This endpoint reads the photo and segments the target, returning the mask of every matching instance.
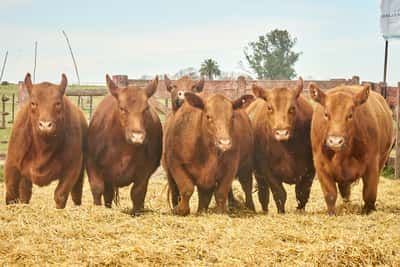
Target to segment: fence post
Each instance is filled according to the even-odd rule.
[[[395,129],[396,138],[395,142],[396,142],[395,148],[396,152],[395,161],[395,177],[396,179],[400,178],[400,82],[398,82],[396,98],[396,131]]]

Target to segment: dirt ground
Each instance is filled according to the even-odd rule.
[[[166,183],[163,171],[158,171],[151,180],[145,205],[147,211],[141,216],[133,217],[128,214],[131,207],[128,188],[120,189],[121,205],[110,209],[93,206],[90,191],[86,180],[85,185],[83,203],[82,207],[74,207],[70,199],[65,210],[55,210],[53,196],[55,184],[42,188],[34,187],[31,205],[20,205],[4,206],[4,184],[0,184],[0,265],[32,265],[43,266],[47,265],[68,266],[78,265],[143,266],[177,265],[192,266],[242,266],[267,265],[290,266],[304,265],[311,266],[345,266],[376,265],[400,266],[400,181],[381,179],[377,204],[378,211],[368,216],[361,215],[361,182],[353,187],[352,201],[348,205],[338,201],[338,216],[332,218],[325,215],[326,208],[318,182],[314,182],[310,200],[304,213],[298,213],[295,208],[294,187],[288,185],[287,215],[277,215],[275,205],[271,199],[269,214],[261,214],[256,192],[254,198],[258,212],[254,214],[244,211],[238,211],[225,216],[212,213],[196,216],[197,200],[196,192],[192,198],[192,215],[184,218],[173,216],[166,201]],[[239,185],[236,181],[234,185],[236,195],[243,199]]]

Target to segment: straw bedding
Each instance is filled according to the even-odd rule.
[[[271,197],[269,215],[261,214],[256,192],[254,198],[258,211],[256,215],[243,210],[234,212],[229,215],[217,215],[212,212],[204,215],[196,215],[197,201],[197,193],[193,195],[191,206],[192,215],[184,218],[171,215],[166,199],[165,183],[163,171],[158,171],[149,184],[148,193],[145,204],[146,212],[138,217],[132,217],[128,214],[131,207],[128,187],[120,191],[121,206],[110,209],[93,206],[91,194],[87,181],[85,183],[83,203],[82,207],[74,207],[70,199],[65,210],[54,209],[53,195],[55,184],[42,188],[34,187],[33,197],[30,205],[15,205],[6,207],[2,199],[0,205],[0,265],[43,265],[71,266],[75,265],[144,266],[176,265],[195,266],[204,266],[215,265],[219,266],[268,265],[294,266],[381,265],[400,266],[400,181],[381,179],[377,204],[378,211],[369,216],[360,215],[362,200],[360,183],[353,187],[352,202],[344,204],[338,200],[338,217],[329,217],[325,215],[325,205],[318,182],[314,182],[310,200],[304,213],[295,212],[294,186],[285,186],[288,190],[287,215],[278,215]],[[235,194],[242,198],[240,187],[235,181]],[[0,195],[4,197],[4,184],[0,184]]]

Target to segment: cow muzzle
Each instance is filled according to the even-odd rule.
[[[274,136],[276,140],[281,141],[287,141],[290,137],[290,133],[289,129],[276,129],[274,132]]]
[[[230,138],[221,138],[217,140],[216,145],[220,151],[224,152],[231,149],[232,147],[232,142]]]
[[[328,136],[328,138],[326,140],[326,145],[333,150],[340,150],[344,147],[345,143],[345,138],[342,136]]]
[[[131,132],[128,139],[130,143],[134,144],[139,145],[143,144],[145,139],[145,132]]]
[[[41,133],[46,134],[50,134],[54,133],[55,129],[55,123],[53,121],[49,121],[41,120],[38,123],[38,128]]]

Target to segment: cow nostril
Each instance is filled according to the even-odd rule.
[[[230,145],[231,144],[231,140],[229,139],[219,139],[219,143],[222,145]]]
[[[50,121],[39,121],[39,128],[44,129],[51,129],[53,127],[53,123]]]

